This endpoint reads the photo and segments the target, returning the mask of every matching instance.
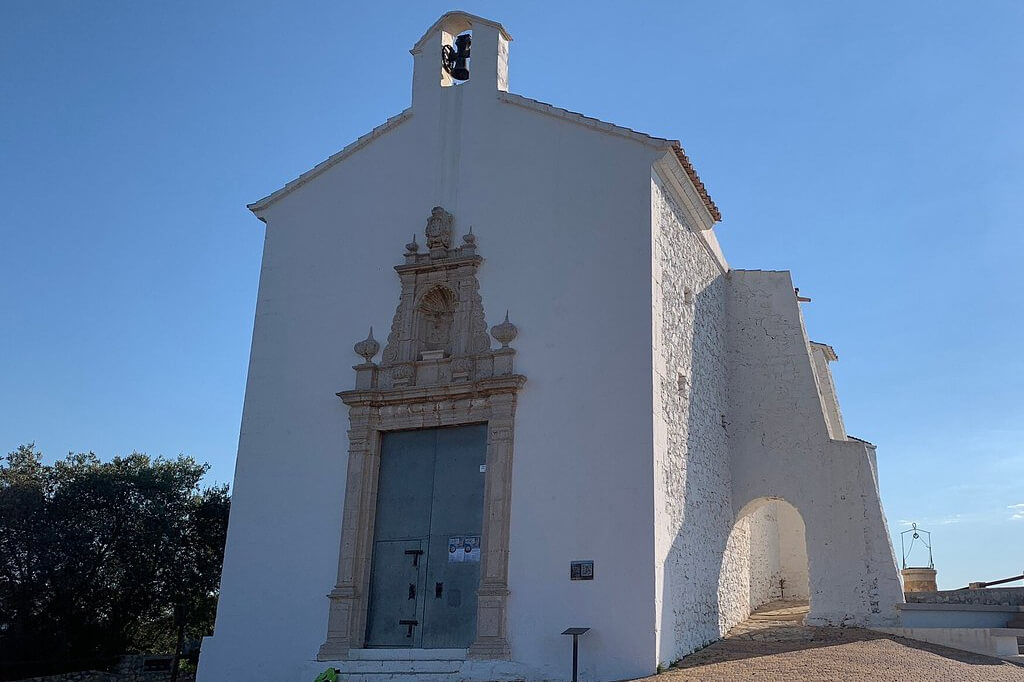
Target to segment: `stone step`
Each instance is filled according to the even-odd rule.
[[[391,648],[371,648],[367,649],[353,649],[349,651],[349,660],[400,660],[404,661],[421,660],[465,660],[467,652],[465,648],[438,649]]]
[[[385,682],[391,680],[410,680],[414,677],[419,682],[432,682],[453,679],[457,676],[465,662],[466,649],[435,649],[377,648],[354,650],[350,652],[350,659],[334,663],[343,677],[362,682]]]
[[[451,682],[462,679],[459,672],[429,673],[422,672],[414,673],[385,672],[365,673],[341,672],[338,678],[344,681],[359,682]]]
[[[463,664],[462,660],[350,660],[334,664],[341,672],[343,676],[366,675],[428,675],[432,674],[449,675],[459,672]]]

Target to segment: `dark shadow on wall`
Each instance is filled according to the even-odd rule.
[[[664,641],[671,641],[671,648],[663,647],[660,658],[663,664],[718,640],[720,614],[718,596],[719,578],[727,542],[733,523],[729,458],[719,453],[728,452],[727,336],[728,330],[727,307],[728,278],[721,274],[707,286],[692,295],[693,333],[688,351],[694,359],[718,353],[715,363],[693,361],[682,397],[688,407],[686,440],[669,422],[667,438],[670,453],[685,447],[685,481],[681,490],[666,490],[666,496],[683,495],[683,521],[675,536],[665,561],[663,576],[661,627]],[[672,343],[672,332],[662,330],[662,344]],[[661,387],[661,391],[670,395],[671,385]],[[721,392],[708,395],[709,386]],[[665,377],[662,382],[669,385],[673,377]],[[676,373],[676,368],[666,367],[668,373]],[[715,330],[716,317],[722,321]]]

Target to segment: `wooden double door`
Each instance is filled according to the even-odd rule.
[[[466,648],[474,641],[480,570],[487,432],[486,423],[465,426],[382,433],[366,638],[366,647],[425,648]]]

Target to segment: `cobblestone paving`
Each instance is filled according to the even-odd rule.
[[[1024,682],[1024,666],[1005,661],[857,628],[810,627],[802,625],[807,605],[790,602],[774,602],[758,610],[748,620],[732,629],[725,638],[685,658],[678,665],[644,682],[732,682],[736,680],[820,682],[899,682],[937,680],[944,682]]]

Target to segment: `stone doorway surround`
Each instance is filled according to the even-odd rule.
[[[441,207],[434,207],[425,230],[427,253],[421,253],[416,239],[406,245],[405,262],[395,267],[401,283],[400,299],[380,364],[372,362],[380,347],[372,333],[354,349],[365,361],[357,366],[355,388],[337,394],[349,409],[349,455],[337,579],[331,592],[326,642],[319,648],[318,661],[347,660],[364,647],[382,432],[483,423],[488,424],[480,579],[475,640],[466,653],[470,659],[509,660],[507,625],[509,526],[516,399],[527,378],[514,372],[515,350],[508,346],[519,332],[507,319],[490,330],[502,347],[492,350],[476,275],[483,260],[476,252],[476,239],[470,230],[459,247],[451,247],[454,217]]]

